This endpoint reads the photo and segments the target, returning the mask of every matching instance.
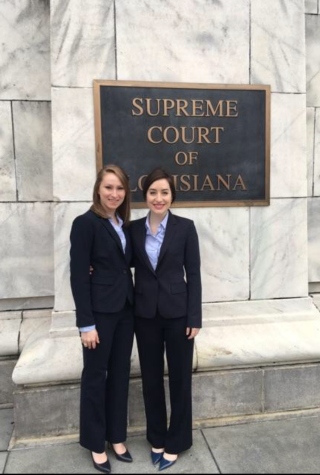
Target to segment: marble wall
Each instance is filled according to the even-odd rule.
[[[14,1],[2,0],[0,8],[0,41],[1,45],[0,64],[0,222],[1,235],[0,256],[1,263],[0,290],[0,311],[33,308],[41,308],[52,305],[54,290],[53,237],[53,206],[51,126],[50,48],[50,14],[49,1]],[[6,313],[0,314],[0,321],[7,318]]]
[[[54,297],[54,312],[72,311],[74,306],[69,287],[68,255],[70,226],[74,217],[89,207],[95,174],[95,147],[92,79],[104,79],[245,84],[271,84],[271,204],[267,207],[188,208],[175,211],[194,219],[200,235],[201,247],[204,303],[262,299],[306,297],[308,293],[308,282],[320,282],[319,224],[320,202],[320,80],[319,67],[320,21],[319,0],[242,0],[223,2],[207,0],[161,1],[90,0],[83,9],[77,0],[1,0],[0,109],[0,212],[1,234],[6,237],[0,246],[1,269],[0,310],[47,307]],[[133,210],[133,218],[143,215],[146,210]]]
[[[320,4],[319,0],[310,0],[306,2],[306,14],[305,18],[306,22],[306,98],[307,110],[307,148],[308,192],[308,254],[309,258],[308,277],[310,284],[310,290],[320,292],[320,222],[319,218],[320,214],[320,58],[319,54],[320,30]]]
[[[272,1],[272,7],[262,0],[239,0],[235,2],[187,1],[178,4],[172,1],[159,2],[156,7],[147,2],[91,2],[85,13],[76,7],[77,2],[70,1],[67,8],[62,0],[54,0],[51,4],[52,28],[52,75],[54,87],[52,91],[53,119],[54,194],[59,203],[55,208],[56,238],[55,246],[56,266],[55,311],[72,310],[73,302],[67,285],[68,263],[65,257],[68,246],[68,231],[73,217],[87,207],[89,203],[77,204],[68,201],[90,201],[95,164],[92,89],[92,79],[102,79],[249,84],[271,84],[271,203],[269,207],[246,208],[176,209],[176,213],[193,218],[200,233],[204,303],[239,300],[302,297],[308,295],[307,227],[306,103],[305,41],[305,6],[303,1]],[[133,210],[134,217],[146,212]],[[75,180],[70,180],[71,169]],[[93,27],[88,31],[88,23]]]

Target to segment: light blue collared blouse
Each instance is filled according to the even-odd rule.
[[[151,264],[154,270],[156,269],[161,248],[165,234],[169,214],[168,212],[159,225],[156,234],[152,234],[149,221],[150,212],[147,217],[145,225],[146,227],[146,234],[145,249],[148,256]]]

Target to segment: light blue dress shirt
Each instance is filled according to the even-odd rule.
[[[123,220],[117,214],[117,219],[119,223],[119,224],[114,223],[114,221],[110,218],[108,219],[117,233],[120,239],[122,246],[123,251],[125,254],[126,244],[126,238],[122,228],[123,224]],[[80,332],[87,332],[95,329],[95,325],[90,325],[92,326],[83,327],[79,328]]]
[[[152,234],[149,221],[150,212],[147,217],[145,225],[146,227],[146,232],[145,249],[148,256],[151,264],[154,270],[156,269],[160,253],[161,248],[165,234],[169,214],[168,212],[159,225],[156,233]]]

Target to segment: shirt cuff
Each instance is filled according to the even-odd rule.
[[[95,325],[90,325],[92,326],[80,327],[79,326],[79,331],[82,332],[88,332],[94,330],[95,330]]]

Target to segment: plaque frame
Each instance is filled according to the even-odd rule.
[[[102,115],[104,111],[102,95],[105,91],[116,91],[116,87],[123,92],[136,91],[166,91],[171,94],[171,100],[175,100],[175,92],[185,91],[190,95],[192,91],[203,91],[204,97],[210,91],[220,92],[225,97],[224,101],[231,103],[228,94],[239,92],[239,97],[247,97],[254,101],[253,93],[259,93],[259,105],[263,110],[258,115],[257,120],[262,122],[259,130],[262,136],[260,140],[256,139],[257,143],[256,148],[260,150],[262,157],[258,156],[261,161],[254,164],[264,176],[260,178],[259,186],[262,190],[257,197],[246,199],[242,198],[230,199],[226,198],[218,200],[205,198],[195,201],[189,198],[185,200],[179,199],[179,191],[186,191],[181,189],[177,191],[176,200],[172,207],[216,207],[225,206],[229,207],[250,206],[270,206],[270,97],[271,91],[269,85],[227,84],[194,83],[172,82],[138,81],[108,80],[93,80],[95,138],[96,168],[97,172],[107,163],[118,163],[112,159],[105,160],[103,137],[104,133]],[[141,199],[132,200],[131,204],[132,208],[146,208],[140,191]],[[201,182],[204,189],[210,182],[214,188],[210,177],[208,181]],[[119,163],[127,171],[125,160]],[[168,166],[158,163],[174,175]],[[122,113],[122,119],[125,127],[125,114]],[[180,125],[188,123],[186,118],[184,123],[181,119]],[[170,123],[168,129],[175,129]],[[119,93],[118,102],[122,99]],[[149,168],[144,175],[153,168]],[[216,177],[223,176],[216,173]],[[226,182],[221,179],[220,184]],[[134,193],[138,189],[135,185]],[[179,187],[186,186],[180,183]],[[182,112],[187,109],[182,107]],[[252,144],[247,144],[249,149]],[[233,120],[229,118],[229,124]],[[196,188],[197,192],[202,191]],[[235,112],[235,107],[231,111]],[[196,103],[199,105],[201,101]]]

